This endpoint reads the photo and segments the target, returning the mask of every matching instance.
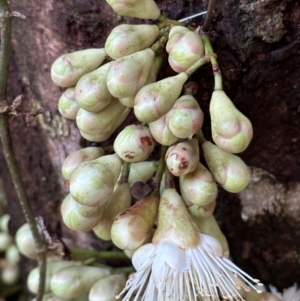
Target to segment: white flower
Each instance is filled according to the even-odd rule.
[[[284,289],[282,295],[276,288],[276,287],[270,285],[270,289],[273,294],[280,298],[284,301],[300,301],[300,289],[296,283],[291,287],[286,289]]]
[[[240,269],[224,256],[221,244],[215,238],[200,233],[190,219],[188,212],[181,198],[174,189],[166,189],[161,197],[158,219],[158,227],[154,235],[152,243],[144,245],[135,252],[132,260],[137,272],[128,280],[125,288],[118,297],[126,292],[122,301],[185,301],[240,300],[244,300],[239,292],[241,288],[248,290],[253,289],[260,293],[255,287],[256,283],[260,285],[259,280],[254,279]]]

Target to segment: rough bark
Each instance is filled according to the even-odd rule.
[[[254,138],[249,148],[241,156],[247,164],[254,167],[253,183],[244,194],[234,195],[220,191],[216,213],[221,226],[229,240],[233,260],[250,273],[264,282],[283,288],[291,285],[300,278],[299,262],[296,255],[300,252],[299,210],[300,206],[299,188],[300,174],[300,67],[300,44],[299,33],[300,6],[299,1],[275,0],[263,1],[241,0],[218,1],[211,29],[212,42],[224,79],[224,89],[238,108],[250,118],[254,127]],[[11,66],[9,93],[10,101],[20,94],[24,94],[25,98],[19,112],[28,112],[41,105],[46,111],[27,126],[22,115],[13,117],[10,122],[14,145],[35,214],[43,217],[51,230],[59,236],[71,239],[73,244],[82,247],[91,246],[100,249],[111,248],[111,244],[102,242],[90,234],[77,233],[67,230],[61,222],[59,215],[59,204],[67,192],[60,174],[60,167],[65,157],[84,143],[74,124],[58,116],[57,101],[63,91],[50,81],[50,65],[61,54],[79,49],[103,46],[106,36],[115,25],[128,20],[117,17],[104,0],[47,0],[30,0],[24,1],[10,0],[11,9],[26,16],[26,20],[16,17],[13,21],[13,55]],[[157,2],[166,16],[177,19],[204,9],[207,3],[200,1],[162,0]],[[198,99],[205,113],[205,131],[209,136],[209,124],[208,105],[213,86],[213,78],[209,66],[204,66],[193,78],[199,85]],[[13,233],[22,223],[23,219],[1,152],[0,155],[0,175],[5,181],[9,203],[8,210],[12,217],[11,228]],[[194,22],[199,25],[204,19],[198,18]]]

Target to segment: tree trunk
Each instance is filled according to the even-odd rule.
[[[217,55],[223,78],[225,91],[235,104],[252,122],[254,129],[254,137],[250,146],[241,156],[252,169],[252,183],[243,193],[232,195],[220,189],[216,212],[217,219],[229,241],[232,259],[243,269],[266,284],[272,284],[282,289],[291,285],[300,278],[300,232],[299,228],[300,192],[300,55],[300,1],[274,0],[265,1],[239,0],[218,1],[210,31],[213,48]],[[11,132],[16,154],[35,214],[42,217],[52,232],[77,246],[92,247],[103,250],[112,248],[111,243],[100,241],[91,233],[74,232],[64,227],[60,217],[60,204],[67,192],[60,171],[64,158],[71,152],[87,144],[80,136],[74,122],[67,121],[58,114],[57,102],[63,91],[52,83],[50,76],[50,67],[54,60],[64,53],[91,47],[102,47],[109,32],[118,24],[133,21],[128,18],[118,18],[104,0],[46,0],[10,0],[11,9],[27,18],[13,17],[13,51],[8,89],[10,102],[21,93],[25,96],[17,115],[10,119]],[[192,78],[199,86],[197,98],[205,114],[204,132],[209,136],[210,131],[208,107],[213,87],[213,78],[210,66],[204,66]],[[205,9],[207,3],[200,1],[162,0],[157,2],[165,15],[175,20]],[[5,183],[6,193],[9,201],[8,210],[12,218],[10,227],[13,234],[24,220],[3,156],[0,151],[1,176]],[[32,111],[40,106],[45,109],[44,114],[37,117],[29,125],[25,121],[23,113]],[[194,20],[195,25],[203,24],[203,16]],[[31,267],[27,263],[25,273]]]

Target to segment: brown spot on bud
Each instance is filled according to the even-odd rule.
[[[185,160],[181,162],[179,166],[179,170],[183,170],[187,168],[189,164],[188,161]]]
[[[125,157],[129,159],[133,159],[135,156],[128,154],[126,154]]]
[[[151,147],[152,143],[151,138],[148,136],[143,136],[145,137],[141,137],[140,140],[142,144],[143,144],[147,143],[149,147],[150,145]]]

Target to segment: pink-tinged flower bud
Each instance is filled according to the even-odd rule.
[[[199,160],[199,151],[198,142],[196,139],[192,139],[192,140],[179,143],[170,147],[167,152],[165,157],[168,168],[173,175],[178,176],[184,175],[193,172],[197,167]]]
[[[113,194],[105,204],[103,209],[104,213],[101,219],[98,223],[93,229],[94,233],[100,238],[104,240],[111,240],[111,231],[112,225],[116,216],[121,212],[125,211],[126,209],[130,207],[131,203],[131,194],[130,187],[128,183],[124,183],[120,184],[117,184]]]
[[[73,88],[69,88],[63,93],[58,102],[58,109],[61,115],[66,118],[68,119],[75,120],[76,118],[77,113],[80,108],[80,107],[76,99],[75,98],[75,87],[71,87]]]
[[[173,70],[179,73],[185,71],[197,61],[204,56],[204,49],[202,40],[200,36],[196,33],[191,31],[187,28],[182,26],[173,26],[170,31],[169,35],[169,39],[167,44],[166,49],[169,54],[169,63]]]
[[[166,78],[160,81],[144,86],[137,94],[134,101],[134,111],[135,115],[140,121],[145,122],[152,122],[157,120],[168,112],[172,107],[178,98],[181,92],[182,88],[189,76],[185,73],[181,73],[175,76]]]
[[[206,162],[215,180],[226,190],[230,192],[236,193],[241,191],[246,188],[250,181],[250,173],[248,168],[246,164],[238,156],[228,153],[212,143],[206,140],[202,145]]]
[[[157,213],[159,200],[156,196],[151,195],[139,201],[131,207],[117,216],[112,226],[111,233],[112,239],[115,245],[121,249],[131,250],[135,250],[144,244],[150,237]]]
[[[196,169],[192,172],[185,175],[179,177],[180,183],[180,189],[182,197],[187,205],[189,206],[193,204],[201,206],[205,206],[212,202],[216,199],[218,191],[217,185],[212,176],[210,172],[199,162],[196,166]]]
[[[129,175],[128,180],[128,182],[130,186],[136,182],[139,181],[145,183],[152,177],[158,166],[156,161],[142,161],[144,162],[132,163],[131,162]]]
[[[150,155],[154,148],[156,143],[151,134],[149,129],[145,126],[139,125],[130,125],[126,127],[119,133],[114,142],[114,149],[117,154],[125,161],[130,162],[137,162],[144,161]]]
[[[107,88],[106,79],[107,72],[111,64],[108,63],[95,70],[91,72],[86,74],[80,78],[76,86],[75,93],[76,99],[80,106],[82,108],[87,111],[92,112],[99,112],[109,104],[112,99],[112,96]]]
[[[83,205],[92,207],[96,207],[101,205],[105,203],[113,193],[113,189],[121,170],[121,160],[116,154],[112,155],[103,156],[95,160],[91,161],[83,162],[78,165],[71,174],[70,179],[70,194],[74,197],[76,201]]]
[[[133,17],[143,19],[150,19],[157,20],[161,14],[159,9],[156,4],[153,0],[106,0],[106,1],[118,15],[123,16]]]
[[[163,116],[157,120],[149,123],[149,128],[152,135],[154,139],[158,142],[163,145],[168,146],[173,144],[179,140],[179,138],[174,135],[167,126],[166,119],[166,115]]]
[[[187,138],[191,139],[194,134],[201,128],[203,123],[204,115],[197,101],[193,96],[189,95],[184,95],[177,100],[171,110],[167,113],[166,118],[166,122],[171,132],[176,136],[180,138]]]
[[[116,59],[132,54],[136,52],[147,48],[151,46],[155,41],[159,33],[159,29],[156,25],[144,24],[135,25],[127,24],[123,24],[114,28],[106,40],[105,47],[106,52],[111,58]]]
[[[251,123],[247,117],[245,116],[238,110],[236,108],[232,102],[224,92],[219,90],[213,92],[210,104],[211,125],[212,129],[212,137],[214,141],[219,147],[228,152],[235,153],[239,153],[245,150],[248,146],[251,140],[253,135],[253,131]]]
[[[110,67],[108,70],[106,80],[109,91],[114,97],[119,98],[123,98],[133,96],[146,84],[149,74],[151,68],[154,62],[155,53],[152,49],[148,48],[148,49],[143,50],[119,59],[111,63]]]
[[[62,167],[62,174],[65,179],[68,180],[73,170],[82,162],[86,161],[90,161],[100,157],[105,153],[103,149],[99,147],[89,147],[82,149],[72,152],[64,161]]]
[[[64,87],[71,87],[76,85],[81,76],[96,69],[97,67],[101,65],[105,58],[106,54],[104,48],[99,49],[87,49],[65,54],[57,59],[56,59],[51,68],[51,77],[54,83],[59,86]]]

